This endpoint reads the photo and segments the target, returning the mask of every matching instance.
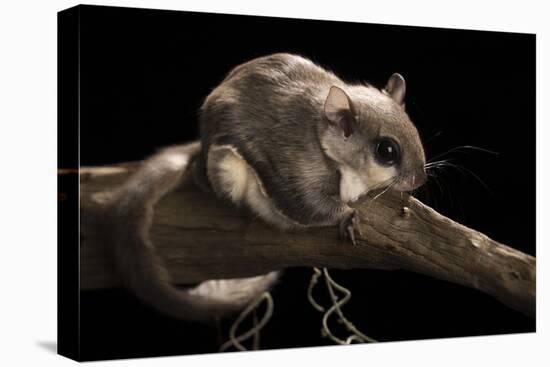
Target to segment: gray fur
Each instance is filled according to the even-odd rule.
[[[246,204],[265,220],[279,227],[328,225],[357,222],[353,211],[347,203],[356,199],[360,190],[375,188],[373,177],[378,177],[378,187],[392,183],[397,190],[410,190],[424,181],[424,153],[417,131],[405,112],[403,102],[405,86],[403,77],[393,75],[383,91],[367,85],[348,85],[330,72],[301,57],[287,54],[277,54],[249,61],[233,69],[224,80],[206,99],[201,109],[200,124],[202,146],[195,143],[166,149],[144,162],[142,166],[112,197],[110,212],[114,234],[114,257],[121,278],[139,297],[159,310],[181,319],[206,320],[241,309],[257,295],[271,287],[278,277],[276,273],[246,280],[224,281],[226,292],[222,295],[208,294],[210,288],[219,289],[206,283],[193,290],[180,290],[174,287],[170,277],[148,236],[154,205],[165,193],[175,188],[188,164],[193,164],[195,180],[203,190],[213,190],[221,196],[229,192],[235,200],[246,197],[256,199],[257,206],[249,200]],[[403,159],[397,168],[382,168],[374,159],[375,141],[381,136],[388,136],[400,143]],[[224,168],[227,180],[242,181],[234,171],[227,175],[227,168],[235,167],[249,181],[228,191],[220,174]],[[245,295],[230,292],[235,282],[248,289]],[[356,192],[346,194],[344,189],[349,183]],[[199,149],[201,153],[194,162],[187,162]],[[216,165],[228,159],[236,164]],[[329,97],[331,87],[338,87],[333,96]],[[390,174],[395,175],[386,181],[379,178]]]
[[[202,184],[217,179],[216,172],[205,172],[210,147],[220,145],[233,146],[258,176],[265,191],[277,210],[302,226],[337,224],[350,214],[351,208],[340,197],[341,174],[345,171],[354,177],[366,177],[378,167],[373,159],[376,139],[380,136],[391,136],[400,143],[403,153],[402,163],[396,168],[395,189],[409,190],[425,180],[424,165],[424,152],[416,129],[408,117],[402,104],[404,93],[404,79],[397,77],[390,79],[390,91],[381,91],[371,86],[347,84],[332,73],[299,56],[287,54],[276,54],[256,59],[236,67],[206,99],[201,109],[200,122],[202,153],[196,165],[196,175]],[[323,109],[332,86],[342,89],[351,101],[350,109],[341,112],[351,119],[353,134],[347,138],[342,132],[342,128],[328,119]]]
[[[130,289],[141,299],[161,312],[184,320],[205,321],[239,311],[262,292],[268,290],[277,279],[278,274],[274,272],[264,276],[244,279],[206,282],[193,289],[178,289],[174,286],[170,276],[148,235],[152,223],[153,207],[162,196],[177,186],[191,158],[200,148],[200,144],[192,143],[185,145],[167,148],[145,161],[142,165],[113,195],[110,199],[113,206],[109,212],[113,219],[104,221],[113,224],[112,231],[114,257],[117,270],[126,287]],[[211,282],[217,282],[217,287],[208,287]],[[210,288],[219,291],[214,293]]]

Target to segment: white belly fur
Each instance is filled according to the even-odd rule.
[[[228,145],[219,146],[214,145],[210,147],[207,160],[207,173],[210,181],[216,193],[228,198],[237,205],[245,204],[259,216],[264,220],[280,228],[285,229],[298,226],[301,226],[284,215],[273,205],[256,173],[238,152],[235,147]]]

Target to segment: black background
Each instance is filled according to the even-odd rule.
[[[406,108],[424,140],[428,159],[458,146],[471,145],[495,151],[498,155],[479,152],[451,152],[444,156],[473,172],[484,184],[472,175],[451,168],[438,174],[439,187],[433,180],[417,196],[444,214],[517,249],[535,255],[535,35],[272,18],[85,6],[81,8],[80,39],[81,165],[96,165],[143,159],[162,146],[188,141],[197,138],[197,111],[202,101],[232,67],[255,57],[276,52],[290,52],[305,55],[348,81],[365,80],[382,87],[392,72],[400,72],[407,81]],[[353,297],[345,312],[358,328],[379,341],[388,341],[535,331],[535,320],[526,317],[478,291],[411,273],[361,270],[335,271],[333,277],[352,290]],[[81,292],[81,351],[84,359],[96,359],[210,352],[217,351],[218,340],[216,328],[175,320],[158,314],[122,289]],[[262,348],[332,345],[320,335],[321,315],[307,303],[306,292],[311,269],[288,269],[274,290],[275,316],[262,333]],[[228,322],[224,322],[221,331],[226,335]],[[58,160],[63,167],[64,156]]]

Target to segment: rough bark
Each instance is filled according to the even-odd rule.
[[[266,225],[228,204],[200,191],[185,172],[181,185],[161,199],[155,207],[154,223],[150,235],[174,279],[178,284],[188,284],[211,279],[249,277],[288,267],[362,268],[411,271],[481,290],[513,308],[531,316],[535,315],[535,258],[493,240],[442,215],[414,198],[389,191],[372,201],[372,195],[366,197],[355,205],[368,219],[362,226],[363,237],[358,237],[358,246],[339,239],[337,228],[314,228],[303,231],[281,232]],[[135,162],[101,167],[85,167],[81,169],[81,289],[110,287],[120,285],[105,247],[109,234],[101,224],[105,207],[96,193],[107,192],[122,182],[138,166]],[[72,172],[60,171],[60,174],[76,174]]]

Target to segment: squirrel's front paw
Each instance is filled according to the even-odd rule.
[[[362,238],[362,231],[361,233],[360,223],[363,218],[362,218],[360,214],[356,209],[352,209],[350,213],[340,222],[339,228],[340,236],[343,238],[349,238],[354,245],[357,245],[355,238],[355,233],[358,233]]]

